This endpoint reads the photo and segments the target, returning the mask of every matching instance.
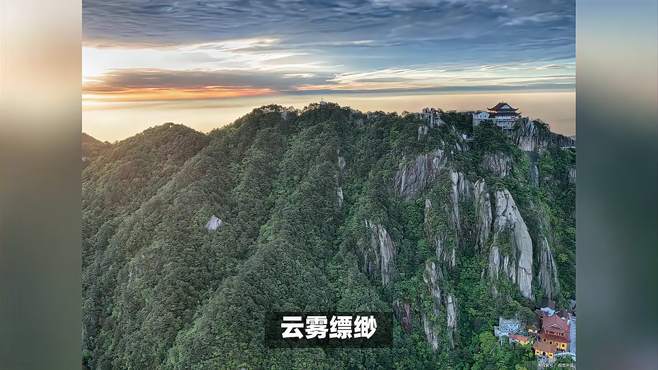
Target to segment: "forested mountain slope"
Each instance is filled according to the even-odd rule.
[[[180,125],[164,124],[105,148],[83,169],[83,364],[94,369],[141,369],[274,368],[278,369],[391,368],[514,368],[515,364],[525,365],[532,358],[522,349],[498,345],[491,330],[500,315],[531,319],[533,308],[549,297],[562,306],[575,295],[575,149],[560,149],[568,139],[554,134],[541,122],[522,121],[509,136],[488,124],[472,129],[469,114],[444,113],[444,125],[430,127],[415,115],[363,113],[332,104],[312,105],[301,111],[272,106],[257,109],[232,124],[205,135]],[[396,314],[393,349],[267,349],[263,340],[263,319],[268,311],[392,311]]]

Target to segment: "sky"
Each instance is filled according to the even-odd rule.
[[[555,131],[575,135],[575,0],[265,0],[215,1],[83,0],[83,130],[102,140],[120,140],[154,125],[172,121],[205,131],[227,124],[258,106],[273,103],[301,107],[322,99],[364,110],[417,111],[426,106],[465,110],[485,109],[504,99],[526,114],[547,121]]]

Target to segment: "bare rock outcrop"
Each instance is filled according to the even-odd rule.
[[[486,184],[484,180],[478,180],[474,186],[474,206],[476,222],[477,244],[478,249],[483,251],[490,236],[493,223],[492,206],[489,192]]]
[[[343,192],[342,187],[339,186],[337,189],[336,194],[337,192],[338,206],[339,208],[342,207],[344,199],[344,195]]]
[[[424,190],[437,176],[446,165],[447,159],[445,152],[441,149],[437,149],[434,151],[417,157],[413,162],[401,165],[399,170],[397,171],[394,179],[396,192],[401,196],[408,199]]]
[[[417,140],[419,141],[425,136],[426,136],[429,131],[429,127],[425,125],[421,125],[418,127],[417,134]]]
[[[490,172],[495,176],[502,178],[509,176],[511,174],[513,161],[510,155],[504,154],[506,153],[497,152],[495,153],[489,153],[485,154],[482,160],[481,167]]]
[[[434,317],[440,317],[441,312],[445,312],[446,322],[446,332],[450,345],[454,347],[454,334],[457,329],[457,307],[456,302],[452,294],[442,292],[441,285],[444,278],[441,268],[432,260],[426,262],[425,269],[423,277],[432,298],[433,306],[433,313]],[[430,327],[429,333],[426,327],[426,335],[429,343],[434,347],[432,340],[436,339],[438,335],[437,331]]]
[[[439,342],[439,332],[434,328],[432,323],[424,313],[422,316],[423,327],[426,337],[427,341],[430,345],[433,351],[437,351]]]
[[[546,150],[551,144],[562,148],[575,147],[575,139],[551,132],[547,124],[538,120],[531,120],[524,118],[518,122],[512,135],[514,142],[521,150],[529,152],[540,152]]]
[[[338,164],[339,170],[341,174],[342,175],[346,166],[346,162],[343,156],[338,156]]]
[[[338,207],[341,208],[343,204],[344,200],[344,195],[343,190],[341,184],[341,179],[344,175],[346,164],[345,158],[340,155],[340,150],[337,151],[338,156],[337,163],[339,171],[336,177],[337,187],[336,191],[338,204]]]
[[[540,240],[539,257],[539,269],[538,276],[539,284],[543,291],[545,296],[549,299],[554,299],[559,292],[559,281],[554,257],[548,241],[546,237],[542,236]]]
[[[569,184],[576,184],[576,167],[570,167],[568,171],[568,180]]]
[[[365,225],[370,231],[370,249],[376,261],[377,267],[381,275],[382,285],[386,286],[390,283],[394,270],[395,246],[386,229],[381,225],[375,224],[368,220],[365,220]],[[372,266],[372,261],[366,257],[366,270],[369,274],[374,271],[374,266]]]
[[[466,201],[472,199],[473,189],[473,184],[460,172],[450,171],[451,187],[451,199],[453,223],[458,232],[461,230],[459,205],[460,201]]]
[[[214,215],[213,214],[207,223],[206,222],[205,228],[209,231],[215,231],[223,226],[223,221]]]
[[[533,245],[525,223],[509,191],[505,189],[496,191],[495,196],[495,205],[494,228],[490,250],[488,271],[490,277],[494,280],[498,279],[500,275],[504,275],[517,285],[521,293],[525,298],[532,299],[532,269]]]
[[[538,187],[539,185],[539,169],[537,164],[533,163],[530,167],[530,182],[533,186]]]
[[[457,329],[457,313],[456,302],[452,294],[447,294],[445,299],[446,303],[445,302],[446,311],[448,335],[451,347],[454,347],[454,339],[455,333]]]
[[[428,288],[433,301],[433,308],[434,314],[438,316],[440,309],[442,305],[442,297],[440,285],[441,280],[443,280],[443,275],[440,269],[434,261],[427,261],[423,278]]]
[[[393,305],[394,313],[396,317],[401,323],[402,328],[407,334],[411,333],[413,328],[412,319],[412,311],[410,303],[402,303],[398,300],[396,300]]]

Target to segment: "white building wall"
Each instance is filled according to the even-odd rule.
[[[475,126],[479,125],[482,121],[489,119],[490,119],[489,113],[487,112],[481,112],[477,113],[473,113],[473,125]]]

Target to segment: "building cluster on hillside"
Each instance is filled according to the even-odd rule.
[[[517,108],[514,108],[509,104],[505,102],[500,102],[493,107],[488,109],[488,111],[478,111],[472,114],[473,120],[473,126],[477,126],[482,123],[489,121],[501,128],[507,130],[511,130],[516,122],[521,116]]]
[[[514,108],[509,104],[505,102],[501,102],[486,111],[477,111],[472,114],[472,118],[473,126],[477,126],[484,122],[490,122],[504,130],[511,130],[516,122],[522,117],[517,108]],[[430,107],[426,107],[418,114],[420,118],[426,121],[429,127],[440,126],[445,123],[441,118],[444,111],[440,109]]]
[[[501,342],[505,341],[522,345],[532,345],[533,352],[537,358],[540,366],[544,366],[554,362],[558,357],[570,357],[575,361],[576,356],[575,333],[576,318],[572,310],[565,310],[557,311],[550,307],[544,307],[536,311],[540,323],[539,328],[532,323],[525,325],[519,320],[515,319],[507,319],[500,317],[498,326],[494,326],[494,334]]]

